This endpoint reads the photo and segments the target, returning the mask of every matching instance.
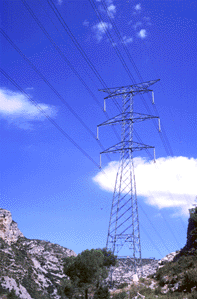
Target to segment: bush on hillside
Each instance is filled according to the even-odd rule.
[[[128,286],[128,283],[124,282],[125,283],[121,283],[121,284],[117,286],[117,289],[122,289]]]
[[[128,296],[126,292],[124,290],[123,292],[117,293],[113,295],[112,299],[123,299],[128,298]]]
[[[95,291],[94,296],[93,298],[96,299],[110,299],[110,294],[109,290],[107,286],[103,287],[101,286]]]
[[[191,292],[191,289],[195,287],[197,288],[197,269],[192,269],[190,270],[189,270],[185,272],[181,287],[181,291],[187,290],[185,291],[190,292]]]

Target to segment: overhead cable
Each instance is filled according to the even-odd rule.
[[[22,94],[24,94],[33,105],[35,105],[38,110],[54,125],[73,145],[81,151],[83,155],[87,157],[92,163],[99,168],[100,168],[100,165],[92,158],[90,156],[85,150],[81,147],[67,134],[63,128],[58,125],[56,121],[51,118],[42,108],[39,104],[28,95],[16,82],[16,81],[11,78],[4,70],[0,68],[0,72],[19,90],[20,90]]]

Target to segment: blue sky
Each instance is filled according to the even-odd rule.
[[[65,0],[13,1],[3,0],[1,4],[1,62],[0,103],[1,143],[1,207],[10,210],[20,229],[27,238],[44,239],[71,249],[78,253],[86,249],[105,247],[114,185],[114,177],[117,167],[119,156],[114,154],[109,157],[102,155],[102,166],[107,176],[99,170],[99,154],[102,150],[116,144],[119,140],[111,127],[100,127],[100,144],[96,139],[96,127],[109,118],[120,113],[112,100],[107,100],[107,114],[103,110],[104,93],[97,90],[106,87],[124,86],[156,79],[161,79],[153,87],[156,106],[151,105],[151,95],[145,94],[142,98],[138,96],[134,97],[134,111],[160,116],[162,133],[159,133],[152,120],[135,125],[135,142],[139,136],[143,143],[156,147],[156,164],[152,163],[152,151],[134,153],[138,199],[142,252],[142,257],[150,257],[161,258],[170,252],[179,249],[185,245],[188,216],[188,210],[194,202],[197,195],[197,144],[196,15],[196,3],[191,0],[186,1],[166,0],[158,1],[76,0],[71,1]],[[116,131],[120,136],[121,129],[117,124]],[[121,39],[116,35],[117,31]]]

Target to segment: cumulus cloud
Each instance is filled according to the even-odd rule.
[[[88,27],[89,25],[89,21],[85,20],[83,23],[84,26]]]
[[[134,10],[140,11],[141,9],[141,4],[140,3],[138,4],[134,7],[136,9]]]
[[[113,26],[109,23],[105,22],[100,22],[94,26],[93,27],[94,32],[95,30],[97,40],[100,41],[101,41],[103,37],[106,32],[106,30],[113,28],[111,27]]]
[[[116,6],[114,4],[110,4],[107,8],[108,15],[113,18],[114,18],[114,16],[116,12]]]
[[[142,26],[142,22],[136,22],[133,26],[135,30],[139,27]]]
[[[132,42],[133,40],[133,38],[132,37],[128,37],[124,36],[123,38],[123,42],[124,44],[128,44]]]
[[[141,38],[145,38],[147,35],[147,33],[145,29],[142,29],[138,32],[138,36]]]
[[[33,121],[43,121],[45,118],[43,114],[36,106],[32,103],[21,93],[8,90],[4,89],[0,89],[0,117],[6,119],[9,123],[15,122],[15,124],[23,124],[21,127],[26,128],[30,126],[24,125],[24,122]],[[48,105],[41,103],[39,103],[39,107],[51,117],[55,116],[56,112],[56,108],[53,106]],[[17,120],[21,120],[18,123]]]
[[[113,2],[113,0],[106,0],[106,4],[109,5],[111,5]]]
[[[167,208],[174,208],[178,209],[178,213],[175,215],[188,215],[188,209],[191,208],[197,195],[197,159],[179,156],[179,157],[158,158],[155,163],[152,161],[148,161],[144,158],[138,157],[134,159],[137,192],[138,196],[142,196],[147,204],[157,207],[158,209]],[[111,161],[104,169],[105,174],[102,172],[98,173],[93,179],[101,188],[112,193],[119,162],[115,161]]]

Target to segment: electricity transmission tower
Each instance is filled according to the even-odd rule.
[[[134,171],[133,152],[155,147],[133,141],[133,124],[136,122],[140,122],[149,119],[159,117],[134,112],[133,108],[135,95],[152,92],[152,99],[154,104],[154,96],[153,91],[148,88],[160,79],[133,85],[115,88],[102,89],[101,91],[108,93],[104,100],[104,111],[105,109],[105,99],[118,97],[122,98],[122,113],[108,120],[97,126],[97,139],[98,137],[98,127],[106,125],[114,125],[120,123],[122,127],[121,142],[107,149],[100,153],[100,167],[101,165],[101,154],[106,153],[120,153],[120,158],[119,165],[116,177],[111,210],[106,247],[107,249],[111,251],[120,258],[125,259],[129,259],[132,263],[135,274],[140,274],[142,263],[141,256],[140,231],[139,226],[138,209],[136,189],[136,184]],[[128,254],[125,256],[120,256],[119,253],[123,246],[128,246],[127,250]],[[160,119],[159,121],[159,132],[160,130]],[[155,149],[154,151],[154,160],[155,158]]]

